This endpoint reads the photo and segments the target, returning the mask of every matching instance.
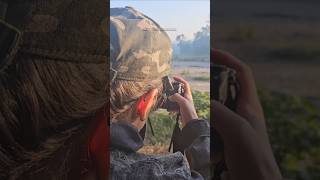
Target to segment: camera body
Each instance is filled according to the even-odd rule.
[[[213,86],[212,93],[212,98],[217,101],[218,101],[226,106],[230,109],[234,111],[235,111],[236,107],[237,93],[238,95],[239,86],[237,82],[236,73],[236,71],[225,66],[219,65],[213,65],[211,70],[212,74],[211,79],[212,77],[212,82],[211,82]]]
[[[177,93],[183,96],[185,91],[184,90],[184,84],[180,82],[176,81],[173,81],[169,76],[165,76],[162,80],[163,84],[163,98],[164,98],[160,108],[167,109],[167,111],[172,111],[177,110],[179,109],[179,105],[175,102],[170,101],[168,98],[168,97],[173,95],[173,94]]]

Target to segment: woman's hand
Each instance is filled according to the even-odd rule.
[[[175,80],[180,82],[184,84],[184,88],[185,92],[184,91],[184,96],[181,96],[181,95],[177,93],[169,97],[169,100],[175,102],[177,102],[179,106],[181,115],[181,119],[182,127],[183,127],[189,122],[198,118],[193,102],[192,94],[190,86],[188,82],[187,81],[180,77],[175,76],[174,79]]]
[[[213,50],[213,57],[214,63],[224,65],[235,70],[237,73],[237,77],[240,87],[237,103],[236,114],[223,105],[216,101],[212,101],[213,115],[213,124],[215,128],[221,136],[224,142],[224,150],[229,177],[234,180],[242,179],[251,180],[274,180],[281,179],[281,174],[274,158],[266,129],[266,125],[263,110],[259,100],[255,83],[251,69],[245,64],[235,57],[228,53],[220,50]]]

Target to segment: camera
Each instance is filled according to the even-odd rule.
[[[211,98],[214,100],[218,101],[222,104],[229,108],[231,110],[235,111],[236,109],[236,104],[239,87],[236,76],[236,71],[232,69],[225,66],[219,65],[213,65],[211,69],[212,89],[212,94]],[[216,152],[222,152],[223,150],[223,143],[219,135],[215,129],[214,130],[213,120],[210,121],[212,142],[211,145],[211,151]],[[214,107],[211,108],[214,109]]]
[[[236,76],[236,71],[232,69],[225,66],[219,65],[213,65],[211,70],[212,74],[211,79],[212,77],[212,82],[211,82],[213,86],[212,93],[212,98],[217,101],[218,101],[226,106],[230,109],[234,111],[235,111],[236,107],[237,94],[238,94],[239,87]]]
[[[223,104],[230,109],[234,111],[236,110],[237,103],[237,98],[239,90],[239,87],[236,76],[236,71],[232,69],[225,66],[219,65],[213,65],[211,68],[211,74],[212,94],[211,99],[218,101]],[[227,168],[224,160],[223,149],[223,142],[219,134],[215,129],[211,119],[210,124],[210,131],[211,141],[210,145],[212,165],[212,171],[213,179],[221,179],[221,174],[228,169]],[[211,108],[214,109],[214,107]]]
[[[184,90],[184,84],[180,82],[176,81],[173,81],[169,76],[165,76],[162,80],[163,84],[163,98],[164,98],[162,103],[160,106],[160,108],[167,109],[167,111],[172,111],[177,110],[179,109],[179,105],[175,102],[170,101],[168,97],[173,95],[173,94],[177,93],[183,96],[185,91]]]

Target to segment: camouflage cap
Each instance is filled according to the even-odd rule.
[[[123,8],[110,8],[110,61],[111,69],[110,67],[111,81],[118,79],[136,81],[152,80],[160,78],[169,74],[171,68],[172,52],[171,41],[166,33],[158,24],[148,17],[131,7],[127,7]]]
[[[108,17],[109,13],[108,2],[99,0],[34,0],[30,1],[16,0],[9,4],[12,4],[12,6],[21,7],[19,6],[28,7],[28,12],[26,17],[21,17],[21,9],[12,9],[8,8],[5,19],[10,21],[10,17],[17,19],[24,19],[24,24],[18,27],[22,33],[22,40],[19,46],[19,52],[37,55],[47,59],[76,62],[95,63],[107,63],[108,36],[109,22]]]

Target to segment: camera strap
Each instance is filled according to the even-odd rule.
[[[110,78],[110,86],[114,84],[113,83],[115,80],[117,76],[118,71],[114,68],[113,69],[113,65],[114,64],[110,63],[110,72],[109,70],[110,74],[109,72]]]
[[[178,143],[176,143],[180,141],[181,134],[181,130],[179,126],[179,122],[180,114],[179,112],[176,117],[176,121],[175,125],[171,138],[169,147],[168,152],[170,152],[172,148],[172,152],[174,153],[178,151],[180,151],[183,155],[184,153],[184,149],[180,147]]]
[[[147,128],[147,124],[145,124],[141,130],[140,129],[139,133],[143,140],[145,139],[146,130]],[[148,117],[148,124],[150,128],[152,136],[155,136],[154,130],[152,125],[150,117]]]

